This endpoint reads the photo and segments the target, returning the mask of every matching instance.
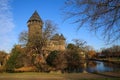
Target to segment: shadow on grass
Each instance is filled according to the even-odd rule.
[[[120,76],[113,74],[115,75],[109,74],[111,73],[108,74],[95,72],[91,74],[94,74],[102,76],[109,78],[120,78]],[[119,73],[118,72],[118,74],[119,74]]]

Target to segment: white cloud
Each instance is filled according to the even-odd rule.
[[[8,52],[12,46],[13,41],[14,37],[13,29],[15,28],[15,23],[14,25],[12,13],[10,5],[10,0],[0,0],[0,50],[4,50]]]

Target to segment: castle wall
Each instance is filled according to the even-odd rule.
[[[51,40],[51,45],[50,46],[51,50],[53,50],[64,51],[65,49],[65,41],[64,40],[60,41],[62,40],[54,41],[56,40]]]

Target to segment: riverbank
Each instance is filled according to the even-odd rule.
[[[105,79],[110,80],[108,79],[113,80],[115,79],[120,80],[120,72],[111,72],[97,73],[67,73],[63,74],[59,73],[43,73],[31,72],[27,73],[29,72],[26,72],[22,73],[0,73],[0,80],[85,80],[83,79],[88,80],[90,79],[95,80],[102,80],[100,79],[105,80]]]
[[[98,58],[96,59],[90,59],[92,60],[105,62],[109,62],[115,64],[120,65],[120,59],[112,58]]]

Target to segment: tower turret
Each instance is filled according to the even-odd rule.
[[[27,22],[28,26],[28,30],[29,28],[28,33],[28,37],[29,41],[34,40],[32,39],[38,37],[42,36],[42,30],[43,22],[38,13],[36,12],[38,11],[35,11]]]

